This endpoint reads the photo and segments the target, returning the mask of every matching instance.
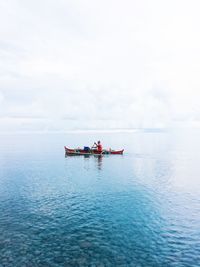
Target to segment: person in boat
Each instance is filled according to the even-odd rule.
[[[95,142],[92,148],[96,148],[97,151],[101,153],[103,150],[103,149],[102,145],[100,141],[96,142],[98,143]]]

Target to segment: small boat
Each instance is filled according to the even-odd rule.
[[[64,149],[65,147],[65,154],[68,155],[110,155],[108,154],[117,155],[122,155],[124,151],[124,149],[122,150],[103,150],[102,152],[96,151],[98,150],[92,149],[86,150],[78,148],[76,149],[70,149],[65,146]]]

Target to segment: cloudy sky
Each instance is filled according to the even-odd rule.
[[[75,129],[95,129],[169,127],[200,126],[200,18],[199,14],[200,6],[199,0],[170,0],[166,1],[156,0],[103,0],[99,1],[91,0],[0,0],[0,131],[59,131]]]

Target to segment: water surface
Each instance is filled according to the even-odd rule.
[[[1,135],[0,144],[0,266],[132,266],[200,266],[200,143],[198,131],[158,132],[147,132],[134,133],[64,134],[23,134]],[[64,144],[72,147],[88,145],[100,138],[105,146],[115,148],[125,148],[125,154],[99,157],[64,157]]]

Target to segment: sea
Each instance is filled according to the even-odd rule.
[[[192,267],[200,266],[200,129],[180,129],[158,130],[148,129],[143,131],[105,132],[38,133],[16,133],[0,134],[0,267],[68,267],[88,266],[95,267],[109,267],[113,266],[128,267]],[[90,146],[99,139],[102,143],[104,148],[120,149],[124,148],[124,155],[88,156],[65,156],[64,146],[73,147]]]

